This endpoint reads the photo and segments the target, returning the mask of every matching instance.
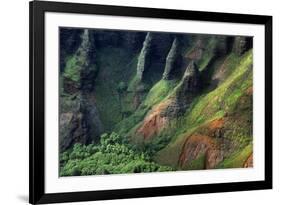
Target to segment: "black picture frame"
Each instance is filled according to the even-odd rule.
[[[54,2],[32,1],[29,6],[30,16],[30,60],[30,83],[29,87],[30,95],[29,119],[30,125],[30,140],[29,149],[30,153],[29,178],[29,202],[32,204],[38,204],[64,202],[84,201],[114,199],[145,197],[206,193],[268,189],[272,188],[272,16],[238,14],[207,12],[146,8],[115,6]],[[44,56],[44,16],[45,12],[79,13],[84,14],[92,14],[118,16],[143,17],[169,19],[194,20],[200,21],[238,23],[257,24],[265,26],[265,128],[265,180],[261,181],[209,184],[174,186],[146,188],[125,189],[117,190],[76,192],[66,193],[45,193],[45,172],[44,157],[45,153],[44,142],[45,137],[44,133],[45,129],[44,125],[45,121],[45,86],[44,65],[45,61]]]

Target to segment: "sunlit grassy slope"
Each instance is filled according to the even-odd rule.
[[[234,130],[227,137],[235,141],[240,145],[240,149],[220,163],[219,167],[241,167],[241,163],[243,163],[249,155],[252,150],[251,145],[248,145],[251,138],[251,134],[249,130],[249,124],[238,123],[239,119],[242,122],[244,118],[247,122],[251,120],[252,112],[252,104],[251,97],[247,97],[246,93],[252,86],[252,50],[250,50],[240,58],[232,54],[226,58],[228,67],[229,67],[230,71],[226,79],[213,90],[197,97],[193,102],[192,106],[180,120],[179,119],[174,123],[172,128],[176,134],[168,145],[156,154],[155,159],[158,163],[176,167],[183,143],[187,139],[190,134],[197,131],[202,125],[207,124],[212,120],[221,118],[227,116],[235,116],[228,118],[232,121],[226,124],[230,130]],[[198,160],[193,162],[189,169],[200,166],[204,157],[202,155]]]

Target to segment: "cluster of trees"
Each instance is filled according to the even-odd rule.
[[[100,140],[100,144],[96,145],[92,144],[89,145],[75,144],[73,148],[61,154],[60,159],[60,176],[68,176],[91,175],[111,174],[132,173],[149,172],[172,171],[172,168],[160,165],[153,162],[150,158],[148,153],[143,152],[139,152],[135,150],[127,143],[123,140],[121,136],[115,133],[109,134],[103,134]]]

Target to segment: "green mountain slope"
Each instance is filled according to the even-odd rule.
[[[198,97],[190,109],[181,120],[180,131],[181,134],[177,135],[173,141],[169,144],[164,149],[157,153],[155,158],[159,163],[168,164],[174,166],[178,166],[178,160],[180,155],[183,150],[182,146],[189,137],[197,133],[201,135],[213,137],[214,132],[218,132],[222,129],[220,135],[232,142],[227,142],[232,148],[227,149],[232,149],[239,153],[238,149],[242,151],[252,140],[252,130],[251,126],[252,120],[252,96],[251,92],[252,86],[252,51],[248,51],[241,59],[239,64],[235,66],[232,72],[223,83],[222,83],[214,90]],[[214,122],[218,121],[223,119],[223,125],[219,126],[213,130],[208,130],[208,126]],[[231,157],[231,152],[226,154],[224,161],[228,161],[228,157]],[[227,167],[235,167],[235,161],[232,165],[229,161]],[[245,161],[249,154],[242,159]],[[215,134],[214,139],[216,140],[217,136]],[[176,129],[180,129],[177,126]],[[171,158],[171,160],[165,160]]]

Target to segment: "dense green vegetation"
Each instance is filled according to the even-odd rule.
[[[175,86],[177,82],[173,80],[168,80],[170,81],[165,80],[161,80],[155,84],[150,90],[144,102],[144,105],[150,107],[154,105],[164,99]]]
[[[106,130],[111,131],[115,124],[121,121],[123,118],[124,113],[129,112],[133,109],[131,104],[127,103],[129,102],[131,97],[131,93],[126,93],[126,88],[130,79],[135,73],[135,69],[133,69],[136,65],[136,56],[132,56],[132,60],[127,57],[131,55],[126,50],[109,47],[110,48],[103,48],[98,51],[97,61],[99,66],[103,68],[98,74],[97,79],[95,85],[95,94],[97,105],[100,115],[102,121]]]
[[[78,80],[79,82],[80,76],[80,72],[77,68],[77,59],[74,55],[74,57],[70,57],[69,60],[65,61],[67,62],[66,65],[64,75],[64,77],[66,77],[72,80],[77,82]]]
[[[144,152],[138,152],[131,146],[128,143],[124,142],[124,138],[119,135],[115,133],[105,134],[101,136],[100,145],[92,145],[94,144],[87,145],[75,144],[73,148],[61,154],[60,159],[61,170],[60,171],[61,176],[93,175],[96,174],[111,174],[132,173],[151,172],[168,171],[172,171],[172,169],[168,167],[159,165],[153,162],[148,154]]]

